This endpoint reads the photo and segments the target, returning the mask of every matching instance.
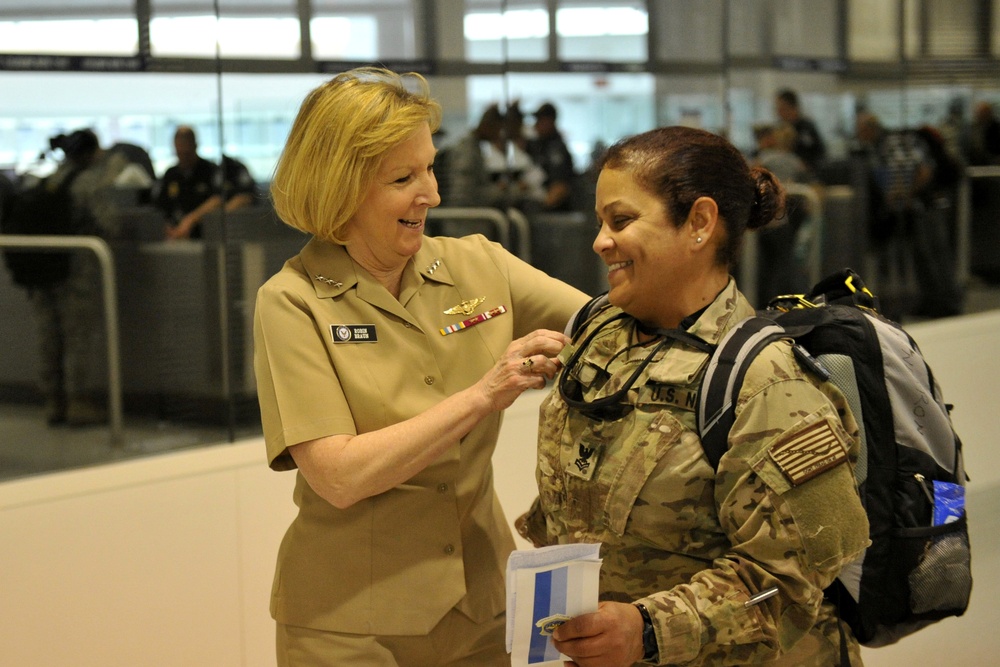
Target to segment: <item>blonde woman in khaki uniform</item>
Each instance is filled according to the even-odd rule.
[[[459,666],[510,664],[504,648],[504,566],[514,542],[493,488],[491,462],[503,411],[527,388],[541,388],[557,369],[556,354],[566,341],[560,330],[587,296],[545,275],[478,235],[459,239],[423,237],[427,209],[440,204],[433,168],[435,150],[431,138],[441,116],[421,77],[368,68],[341,74],[306,96],[271,184],[276,210],[285,223],[314,235],[311,241],[259,290],[255,316],[255,367],[269,464],[276,470],[299,469],[294,498],[299,510],[280,547],[270,609],[277,622],[278,665]]]

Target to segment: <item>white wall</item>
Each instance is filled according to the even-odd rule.
[[[64,472],[0,484],[0,664],[21,667],[80,667],[153,666],[272,667],[273,629],[267,609],[274,558],[281,536],[294,511],[290,498],[294,475],[267,470],[261,441],[252,440],[77,471]],[[994,664],[1000,643],[993,629],[992,601],[1000,596],[1000,578],[995,573],[1000,551],[1000,461],[992,448],[997,421],[991,399],[999,390],[1000,313],[990,313],[909,327],[934,367],[947,399],[957,405],[953,419],[965,442],[970,477],[970,506],[975,589],[969,613],[959,619],[948,619],[892,647],[866,651],[867,667],[898,665]],[[542,392],[531,392],[509,409],[495,460],[498,492],[510,520],[526,509],[534,495],[533,469],[536,414]]]

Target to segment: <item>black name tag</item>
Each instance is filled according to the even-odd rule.
[[[361,325],[331,324],[330,327],[333,343],[358,343],[377,342],[377,335],[375,325],[371,324],[367,325]]]

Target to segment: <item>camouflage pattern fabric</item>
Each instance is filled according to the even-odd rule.
[[[840,632],[833,606],[823,601],[823,589],[833,581],[842,566],[868,546],[868,525],[851,470],[858,453],[858,427],[837,388],[806,375],[796,363],[787,340],[769,346],[752,364],[739,398],[728,450],[716,474],[706,459],[696,429],[694,400],[709,355],[676,341],[657,354],[627,395],[628,413],[615,421],[598,421],[569,408],[555,389],[541,407],[537,477],[540,494],[529,512],[516,521],[519,532],[537,545],[579,542],[602,542],[601,599],[625,602],[643,601],[654,621],[661,665],[834,665],[840,663]],[[627,317],[608,324],[569,371],[583,384],[583,398],[591,400],[614,393],[653,347],[636,345],[635,321]],[[754,310],[731,282],[688,331],[715,344],[730,327]],[[597,314],[576,342],[621,312],[611,306]],[[749,608],[743,605],[752,594],[776,586],[779,594]],[[852,665],[861,665],[859,647],[845,626]]]

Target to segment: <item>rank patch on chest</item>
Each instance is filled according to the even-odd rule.
[[[575,458],[566,465],[564,470],[568,474],[586,481],[591,480],[599,459],[600,450],[599,443],[582,441],[578,445]]]
[[[787,440],[776,443],[770,448],[769,456],[793,485],[799,485],[821,473],[847,460],[847,454],[843,445],[827,421],[821,421],[809,427],[804,431]]]
[[[377,342],[377,334],[375,325],[371,324],[331,324],[330,327],[332,339],[335,344],[346,343],[370,343]]]

